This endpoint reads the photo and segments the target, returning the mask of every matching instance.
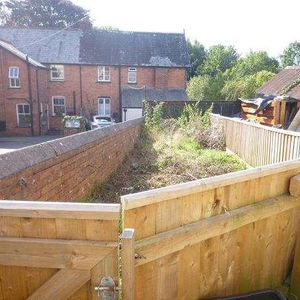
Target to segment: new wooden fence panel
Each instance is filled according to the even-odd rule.
[[[178,250],[172,246],[172,242],[175,238],[170,230],[179,230],[188,224],[194,224],[202,220],[208,220],[219,215],[223,217],[230,216],[230,212],[255,203],[262,203],[266,200],[288,193],[290,178],[300,173],[300,162],[290,162],[269,167],[248,170],[146,192],[126,196],[122,197],[125,227],[135,228],[137,250],[136,271],[136,286],[135,291],[136,299],[202,299],[251,291],[264,288],[274,288],[280,286],[290,271],[296,234],[298,229],[300,199],[296,200],[296,205],[276,215],[261,219],[233,230],[196,243],[190,243]],[[141,252],[139,257],[139,245],[147,243],[147,238],[151,240],[170,231],[171,237],[170,243],[163,246],[159,243],[148,253],[157,258],[148,261],[148,255]],[[169,254],[160,254],[168,248]]]
[[[74,240],[79,241],[97,241],[118,242],[118,229],[119,205],[108,205],[106,209],[101,213],[102,205],[94,206],[89,210],[90,205],[82,204],[84,209],[80,211],[80,204],[49,203],[45,204],[34,202],[6,201],[0,201],[0,240],[5,237],[28,238],[53,240],[69,241],[71,246]],[[0,299],[7,300],[18,300],[25,299],[31,295],[52,277],[60,271],[56,268],[52,268],[13,266],[0,265]],[[117,245],[101,262],[93,267],[90,272],[91,279],[76,291],[77,285],[69,299],[96,299],[96,295],[93,287],[99,284],[101,275],[109,275],[117,278]],[[75,249],[72,255],[70,256],[74,258],[74,263],[84,260],[84,256],[77,256]],[[0,255],[3,255],[3,250],[0,245]],[[70,283],[66,283],[66,287],[61,286],[63,291]],[[80,280],[77,274],[74,280]],[[68,259],[68,254],[66,253],[64,258]],[[49,254],[45,248],[45,255]],[[22,254],[22,249],[21,251],[15,254]],[[40,262],[37,257],[37,264]],[[94,209],[98,207],[98,211]]]
[[[249,164],[254,167],[276,163],[300,158],[300,133],[291,131],[283,130],[241,120],[217,115],[212,115],[212,121],[218,123],[223,127],[227,149],[237,154]]]

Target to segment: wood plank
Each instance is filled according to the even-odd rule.
[[[118,220],[120,212],[120,204],[103,204],[81,203],[48,202],[30,201],[22,201],[4,200],[0,200],[0,216],[24,217],[37,218],[52,218],[75,219],[84,219],[107,220]]]
[[[293,267],[291,279],[291,284],[290,293],[295,299],[299,299],[300,297],[300,231],[298,231],[297,239],[297,243],[294,258]]]
[[[117,247],[117,242],[102,242],[88,241],[66,240],[40,239],[28,238],[18,238],[0,237],[0,264],[8,266],[25,266],[34,267],[57,268],[65,268],[89,270]]]
[[[128,210],[156,203],[181,197],[214,189],[219,187],[232,185],[236,183],[239,183],[263,177],[274,174],[279,174],[291,170],[300,168],[300,164],[299,161],[289,161],[253,169],[241,171],[193,181],[152,190],[121,196],[122,206],[124,210]]]
[[[122,245],[121,255],[122,267],[122,299],[127,300],[134,300],[135,286],[135,248],[134,233],[134,229],[124,229],[121,237]]]
[[[298,197],[300,194],[300,173],[299,175],[293,176],[290,181],[289,190],[290,194],[295,197]]]
[[[136,261],[136,265],[141,265],[157,259],[180,250],[187,246],[193,245],[202,241],[231,231],[239,228],[243,226],[300,206],[300,197],[294,197],[287,195],[273,198],[263,201],[230,211],[227,213],[219,215],[177,228],[136,242],[136,251],[141,259]]]
[[[288,128],[288,130],[295,131],[297,130],[300,125],[300,109],[299,109],[291,123]]]
[[[64,269],[59,271],[29,297],[28,296],[27,300],[41,300],[39,299],[48,300],[63,300],[67,299],[71,296],[83,285],[90,279],[90,271],[84,270],[76,270]]]

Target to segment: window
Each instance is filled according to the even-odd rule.
[[[31,120],[30,105],[28,104],[17,104],[17,121],[18,127],[27,128],[27,127],[31,127]]]
[[[131,68],[128,68],[128,83],[136,83],[137,81],[137,69],[133,67],[129,67]]]
[[[50,68],[51,81],[63,81],[64,79],[64,66],[62,65],[51,65]]]
[[[98,69],[98,81],[103,82],[109,82],[110,80],[110,68],[107,66],[99,66]]]
[[[65,99],[65,98],[61,96],[56,96],[52,97],[53,116],[62,116],[67,113],[66,112]]]
[[[98,114],[101,116],[110,116],[111,114],[111,99],[109,98],[99,98],[98,101],[99,101],[98,106]]]
[[[17,67],[9,67],[9,80],[10,88],[20,88],[20,75],[19,68]]]

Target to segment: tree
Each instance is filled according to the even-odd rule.
[[[86,16],[88,16],[88,11],[68,0],[8,0],[3,2],[0,8],[1,18],[2,21],[4,18],[4,25],[24,27],[33,27],[56,28],[64,28],[73,24],[72,28],[78,28],[80,25],[80,20]],[[7,17],[3,16],[5,12],[7,12]],[[85,18],[85,23],[87,22]]]
[[[197,40],[192,43],[188,38],[187,43],[187,47],[190,58],[191,67],[188,72],[188,75],[189,79],[195,76],[197,71],[198,67],[202,65],[205,59],[206,55],[206,51],[204,46],[197,41]]]
[[[277,73],[279,69],[279,62],[274,58],[268,56],[267,52],[263,51],[251,52],[243,58],[240,58],[236,64],[232,68],[226,72],[226,76],[227,76],[229,80],[235,79],[239,79],[246,76],[253,75],[263,70],[268,71],[273,73]]]
[[[285,48],[282,55],[281,56],[281,60],[283,67],[296,65],[300,65],[300,42],[295,41],[295,42],[289,44],[287,48]]]
[[[201,75],[193,77],[189,82],[187,88],[187,92],[189,99],[196,101],[207,100],[216,100],[221,99],[222,95],[221,93],[224,83],[224,79],[221,73],[217,75],[218,76],[212,77],[205,75]]]
[[[238,55],[234,47],[230,46],[229,46],[218,45],[210,47],[210,48],[205,59],[203,63],[203,65],[200,65],[197,70],[197,74],[202,75],[206,75],[214,77],[215,76],[220,73],[222,73],[231,68],[235,65],[238,59]]]
[[[233,79],[226,82],[221,92],[223,97],[227,100],[235,100],[239,98],[251,98],[255,97],[256,90],[273,77],[275,74],[269,71],[264,70],[258,72],[255,74]]]

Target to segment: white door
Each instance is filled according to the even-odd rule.
[[[98,99],[98,115],[103,116],[111,116],[111,100],[110,98],[106,98],[102,97]]]

